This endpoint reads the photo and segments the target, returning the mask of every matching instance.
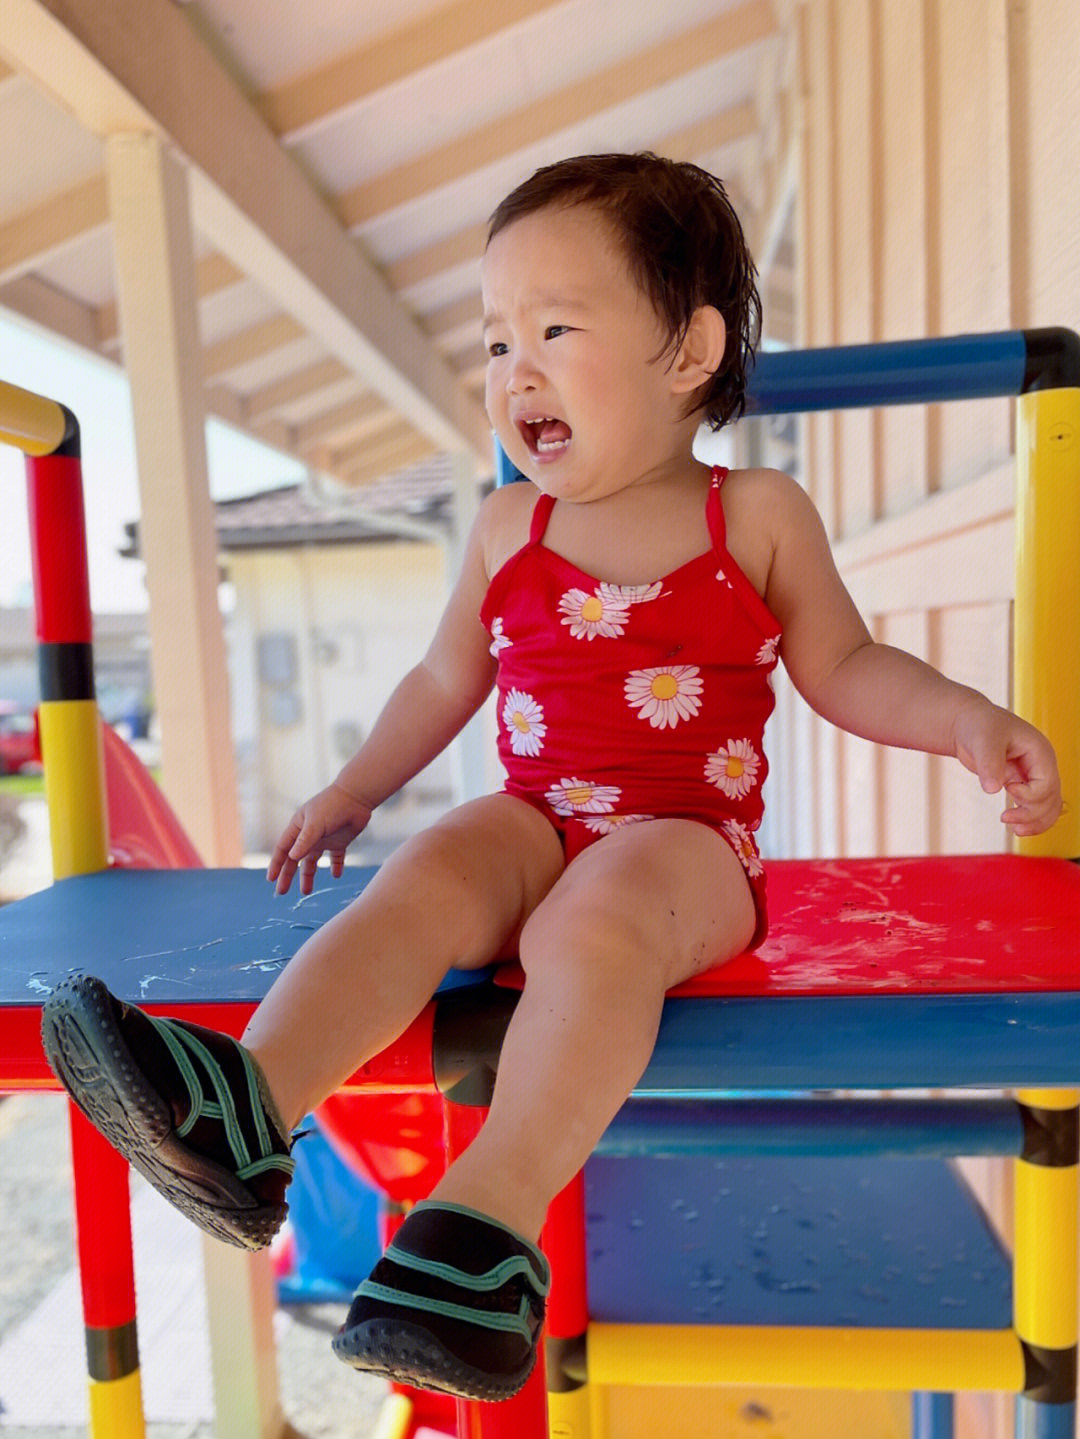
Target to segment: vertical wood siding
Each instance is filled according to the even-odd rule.
[[[1080,113],[1075,100],[1080,63],[1080,7],[1072,0],[807,0],[795,10],[798,189],[795,218],[797,343],[814,346],[1048,325],[1080,326]],[[823,515],[840,567],[876,638],[908,649],[1002,703],[1009,702],[1013,554],[1013,405],[1003,400],[804,418],[800,423],[801,479]],[[771,747],[775,760],[770,833],[778,853],[832,855],[999,851],[1006,848],[998,797],[987,797],[956,761],[875,748],[831,731],[780,681]],[[957,1433],[995,1439],[1011,1434],[1011,1402],[970,1395],[961,1402]],[[980,1161],[964,1166],[1003,1233],[1009,1230],[1009,1168]]]

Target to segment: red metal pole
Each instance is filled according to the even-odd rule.
[[[80,1179],[75,1191],[76,1228],[85,1323],[90,1329],[116,1328],[134,1323],[135,1315],[135,1291],[129,1199],[129,1166],[74,1105],[70,1105],[73,1166]]]
[[[65,454],[26,458],[26,470],[37,637],[46,644],[90,644],[92,631],[81,463],[77,455]]]

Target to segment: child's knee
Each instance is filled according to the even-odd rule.
[[[664,958],[655,923],[636,915],[624,897],[595,893],[580,894],[557,900],[552,896],[536,909],[523,928],[520,945],[520,961],[528,977],[552,974],[588,987],[591,982],[601,988],[610,983],[647,980],[653,974],[658,982],[663,972]]]

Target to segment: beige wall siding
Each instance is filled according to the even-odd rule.
[[[798,342],[814,346],[1051,325],[1080,329],[1080,118],[1074,99],[1080,64],[1080,7],[1072,0],[806,0],[797,13],[800,154],[796,228]],[[910,650],[1001,703],[1009,702],[1013,553],[1013,404],[998,400],[803,419],[800,431],[801,477],[829,529],[840,568],[876,639]],[[782,683],[773,728],[773,748],[782,756],[770,832],[793,854],[988,852],[1006,848],[998,796],[984,796],[976,780],[951,759],[874,748],[831,731]],[[958,1435],[995,1439],[1011,1434],[1011,1400],[967,1395],[960,1403]],[[964,1165],[988,1210],[1006,1235],[1010,1226],[1009,1167],[998,1160]]]
[[[1080,53],[1080,10],[1062,0],[1023,4],[1000,0],[807,0],[798,13],[799,183],[796,222],[798,343],[813,346],[1080,322],[1080,189],[1069,181],[1080,163],[1080,120],[1066,101]],[[1012,403],[1001,400],[805,417],[800,427],[801,475],[833,538],[840,566],[874,634],[922,653],[941,668],[1005,702],[1009,694],[1008,609],[1012,593]],[[833,736],[790,697],[779,707],[773,735],[798,786],[773,798],[786,809],[774,826],[799,853],[812,835],[821,853],[992,851],[1005,847],[1003,828],[970,777],[945,763],[867,753],[861,743]],[[918,778],[927,798],[913,816],[909,797]],[[810,825],[801,812],[810,793],[819,818]]]

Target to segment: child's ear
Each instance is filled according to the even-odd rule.
[[[714,306],[701,306],[694,312],[685,336],[674,356],[669,371],[675,393],[687,393],[695,390],[708,381],[721,365],[726,342],[726,324],[719,311]]]

